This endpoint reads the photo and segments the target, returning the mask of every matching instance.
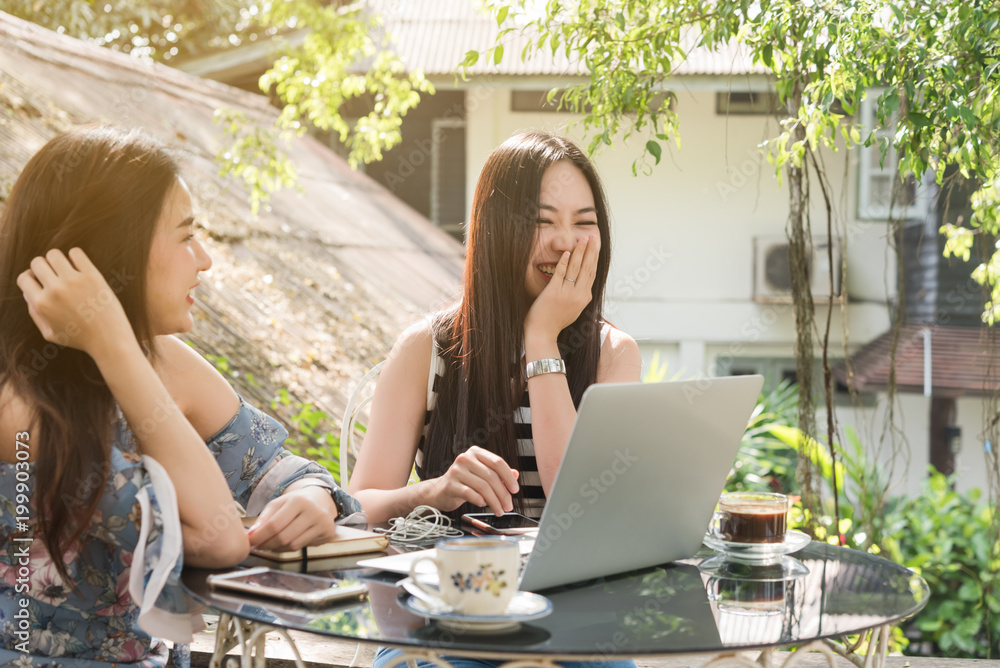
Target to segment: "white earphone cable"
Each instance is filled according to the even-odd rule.
[[[437,509],[426,505],[415,507],[406,517],[391,518],[390,522],[391,528],[373,528],[375,532],[383,534],[392,542],[405,543],[412,543],[451,536],[460,536],[464,533],[453,526],[450,518]]]

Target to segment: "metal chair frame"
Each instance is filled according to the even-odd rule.
[[[355,463],[357,456],[353,451],[352,445],[355,440],[355,431],[358,417],[372,401],[373,394],[361,398],[367,387],[376,381],[385,363],[384,359],[370,369],[360,380],[349,399],[344,413],[340,435],[339,448],[340,486],[346,489],[349,483],[350,459],[353,454]]]

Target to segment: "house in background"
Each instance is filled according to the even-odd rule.
[[[649,176],[632,176],[632,164],[645,141],[618,142],[595,157],[613,212],[614,254],[606,307],[610,319],[637,339],[647,362],[656,351],[685,376],[760,372],[772,379],[795,378],[795,330],[789,295],[785,233],[789,197],[756,147],[778,133],[771,82],[735,48],[725,53],[693,52],[670,83],[684,148],[670,151]],[[819,332],[824,328],[833,279],[830,354],[840,360],[837,379],[862,393],[853,399],[842,391],[836,408],[842,430],[851,426],[865,445],[885,460],[897,446],[910,454],[905,469],[897,458],[893,472],[907,492],[916,492],[930,462],[960,471],[959,487],[986,487],[984,426],[989,419],[983,396],[997,391],[995,349],[982,345],[977,318],[982,296],[968,284],[971,264],[941,258],[937,227],[954,219],[966,204],[936,197],[932,186],[913,182],[896,188],[892,173],[880,170],[877,150],[829,151],[822,157],[833,182],[836,213],[831,265],[820,197],[813,197],[814,252],[811,269]],[[581,139],[580,119],[544,103],[547,90],[581,81],[576,65],[546,53],[522,63],[516,35],[499,67],[479,62],[464,81],[456,80],[455,69],[468,50],[492,47],[498,30],[494,18],[480,14],[471,0],[383,1],[385,28],[406,68],[422,70],[438,90],[403,121],[403,143],[365,171],[439,226],[453,234],[466,217],[477,176],[489,152],[516,131],[536,127]],[[180,64],[184,70],[251,88],[274,56],[273,46],[258,44]],[[897,443],[884,443],[888,355],[894,338],[889,305],[906,299],[898,354]],[[899,267],[887,244],[900,241],[903,261]],[[862,123],[875,117],[868,101],[860,109]],[[906,221],[898,233],[889,216]]]

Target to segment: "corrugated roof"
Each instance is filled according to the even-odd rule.
[[[390,44],[408,71],[422,70],[428,77],[453,77],[468,51],[477,50],[482,54],[496,43],[499,29],[493,17],[480,11],[476,0],[370,0],[371,9],[382,17],[384,32],[390,36]],[[289,31],[272,40],[260,41],[191,59],[174,61],[172,65],[187,72],[234,82],[238,77],[255,76],[267,69],[284,48],[301,40],[301,31]],[[483,58],[467,71],[470,76],[497,76],[582,77],[587,73],[580,63],[567,58],[564,51],[531,50],[527,61],[521,58],[522,49],[538,37],[515,30],[504,37],[505,56],[498,66]],[[696,47],[697,35],[692,33],[684,40],[688,58],[674,65],[673,75],[682,76],[725,76],[767,73],[763,67],[753,65],[746,48],[734,42],[716,51]],[[369,60],[357,65],[364,68],[371,64]]]
[[[469,50],[484,51],[495,44],[499,29],[493,17],[480,11],[475,0],[376,0],[372,3],[374,11],[382,13],[385,29],[392,38],[392,46],[409,71],[420,69],[428,76],[452,75]],[[566,58],[561,49],[554,56],[550,49],[534,51],[527,61],[521,60],[521,51],[533,38],[516,30],[504,37],[505,57],[497,67],[481,58],[479,63],[469,69],[469,74],[525,76],[532,75],[561,76],[576,76],[586,73],[581,65]],[[735,43],[719,51],[696,48],[691,49],[687,59],[675,65],[675,75],[722,75],[764,73],[763,67],[753,67],[745,48]],[[691,37],[687,41],[693,46],[697,38]]]
[[[196,292],[195,327],[188,337],[201,352],[224,356],[241,374],[233,383],[256,404],[267,406],[278,388],[289,388],[295,400],[315,402],[318,408],[339,417],[351,389],[367,368],[384,358],[399,332],[425,313],[442,305],[459,292],[465,249],[366,175],[355,172],[330,150],[309,136],[294,139],[289,151],[304,193],[282,192],[272,201],[271,210],[251,220],[246,192],[239,184],[220,178],[213,158],[225,139],[212,119],[215,109],[225,107],[245,112],[250,120],[270,127],[277,113],[263,97],[83,43],[0,13],[0,203],[28,158],[57,133],[77,124],[99,121],[141,127],[186,154],[185,174],[194,196],[198,220],[208,232],[206,244],[215,264]],[[293,411],[280,407],[277,414],[288,424]]]
[[[980,396],[1000,389],[1000,350],[994,337],[989,330],[967,327],[915,324],[903,324],[900,328],[895,355],[895,382],[898,392],[922,393],[924,388],[925,355],[924,330],[931,332],[931,382],[934,394],[941,397]],[[850,359],[850,377],[844,364],[833,370],[838,380],[860,391],[884,391],[888,386],[893,337],[893,331],[889,330],[866,345]]]

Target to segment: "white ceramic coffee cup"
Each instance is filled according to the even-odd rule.
[[[506,610],[517,589],[520,560],[520,555],[517,540],[500,537],[484,537],[466,536],[441,540],[436,543],[436,556],[419,558],[411,564],[410,575],[415,585],[430,598],[439,601],[456,612],[469,615],[500,615]],[[421,581],[417,573],[417,565],[425,561],[432,561],[436,566],[439,578],[439,589],[433,589]]]

